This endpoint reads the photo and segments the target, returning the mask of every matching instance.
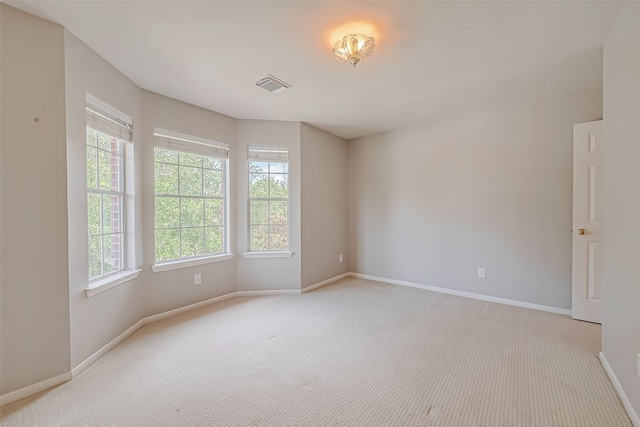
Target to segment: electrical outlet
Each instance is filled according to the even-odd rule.
[[[486,272],[485,268],[478,268],[478,278],[486,278]]]
[[[194,285],[200,285],[201,283],[201,274],[199,273],[194,275]]]
[[[640,353],[638,353],[637,356],[637,376],[639,380],[640,378]]]
[[[342,262],[344,261],[343,254],[340,254],[339,257],[339,262],[343,263]]]

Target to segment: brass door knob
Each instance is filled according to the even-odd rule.
[[[578,230],[578,234],[580,235],[584,235],[588,232],[585,229],[581,228],[579,229]]]

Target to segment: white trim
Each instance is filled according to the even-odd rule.
[[[236,258],[234,254],[223,254],[221,255],[217,255],[185,260],[180,260],[157,264],[151,266],[151,270],[154,272],[158,272],[177,269],[200,265],[205,264],[231,260]]]
[[[83,372],[90,366],[107,353],[139,329],[146,324],[145,319],[142,319],[134,324],[111,341],[86,359],[74,368],[71,371],[71,377],[75,378]]]
[[[65,373],[14,391],[0,396],[0,406],[6,405],[40,392],[62,384],[71,380],[72,376],[70,372],[65,372]]]
[[[107,290],[121,284],[134,279],[137,278],[141,270],[140,268],[136,270],[131,270],[111,276],[105,278],[89,284],[85,291],[87,297],[91,297]]]
[[[301,290],[297,289],[292,289],[288,290],[266,290],[244,291],[237,291],[237,297],[252,296],[262,296],[283,295],[290,295],[294,294],[297,295],[301,294]]]
[[[287,251],[251,251],[243,254],[244,258],[252,259],[261,258],[290,258],[295,253]]]
[[[479,300],[514,306],[532,309],[570,316],[571,310],[525,302],[480,294],[421,284],[410,282],[391,279],[351,272],[348,275],[359,278],[398,285],[422,289],[430,291],[452,295]]]
[[[342,279],[350,275],[348,274],[350,273],[344,273],[342,274],[322,281],[301,289],[301,293],[305,293],[316,289],[334,282]]]
[[[615,388],[624,406],[631,421],[635,427],[640,427],[640,418],[634,409],[629,399],[608,362],[606,358],[602,352],[599,353],[599,358],[604,368]]]
[[[186,312],[200,307],[212,304],[236,297],[238,292],[232,292],[218,297],[199,302],[161,313],[144,318],[145,324],[146,324],[161,320],[166,318]]]

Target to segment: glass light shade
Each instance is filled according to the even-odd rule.
[[[348,34],[340,40],[336,42],[333,52],[336,58],[340,61],[349,63],[355,67],[361,60],[371,55],[375,46],[375,41],[373,37],[369,37],[363,34]]]

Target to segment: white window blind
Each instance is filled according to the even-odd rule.
[[[123,141],[129,142],[133,142],[133,130],[132,126],[133,122],[131,118],[110,106],[92,95],[86,94],[86,126]]]
[[[288,147],[274,146],[248,146],[248,159],[251,160],[265,161],[276,162],[288,162]]]
[[[224,159],[228,158],[229,145],[226,143],[206,138],[184,134],[177,132],[160,128],[154,128],[155,145],[157,146],[175,151],[190,153],[194,153],[218,157]]]

